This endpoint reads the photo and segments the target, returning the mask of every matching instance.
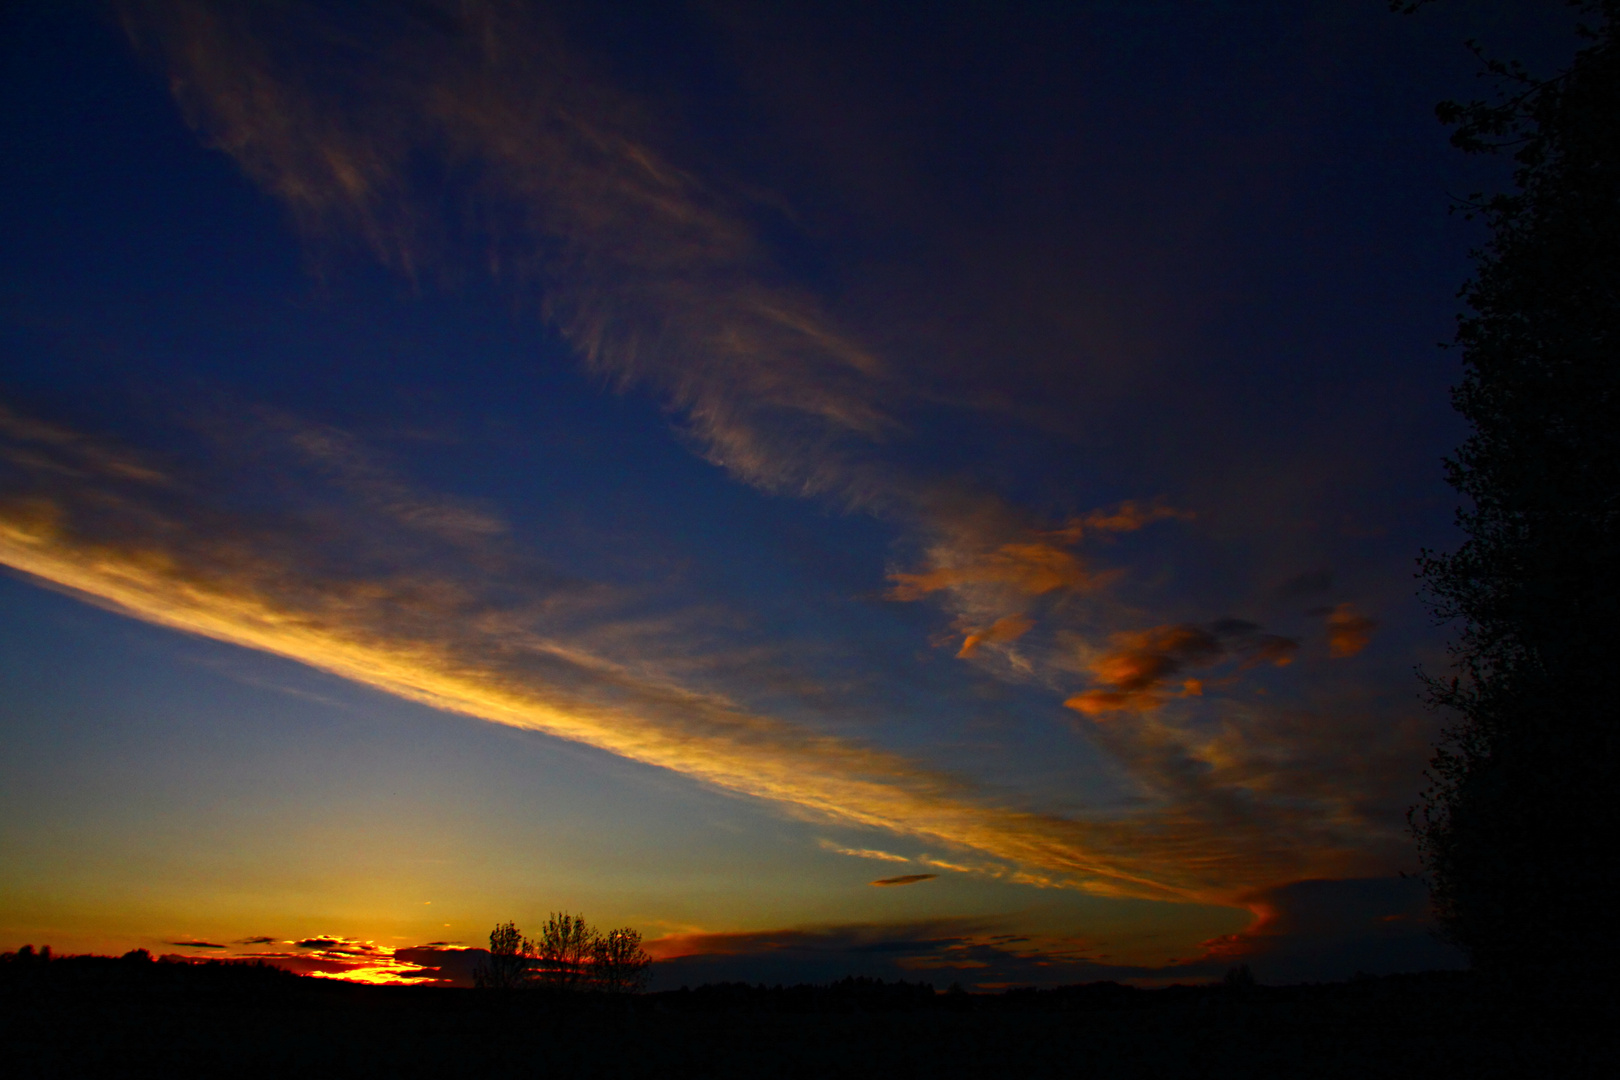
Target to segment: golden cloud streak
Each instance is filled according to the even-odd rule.
[[[1000,618],[986,628],[973,630],[967,634],[957,656],[961,658],[968,658],[974,655],[981,645],[1011,642],[1016,640],[1031,629],[1034,625],[1034,621],[1022,615],[1013,615]]]
[[[284,657],[423,705],[562,738],[777,805],[809,819],[883,830],[985,855],[1009,867],[1008,881],[1112,895],[1217,902],[1267,883],[1339,872],[1353,856],[1355,821],[1340,820],[1341,801],[1255,803],[1236,790],[1282,789],[1238,729],[1214,744],[1165,727],[1109,727],[1091,734],[1141,780],[1153,801],[1126,818],[1076,820],[997,804],[970,782],[893,752],[750,711],[721,694],[695,691],[660,668],[661,643],[602,606],[619,602],[597,586],[561,579],[516,551],[497,519],[411,489],[340,432],[303,429],[282,417],[271,425],[318,479],[348,496],[347,510],[322,497],[313,528],[293,505],[267,512],[249,476],[175,476],[119,445],[0,408],[0,564],[100,606],[161,626]],[[208,492],[242,492],[254,505],[250,515],[231,511]],[[277,490],[286,494],[298,468],[277,467]],[[957,865],[919,857],[927,865],[958,871]]]
[[[649,109],[590,70],[530,5],[426,3],[405,18],[384,4],[356,23],[307,4],[217,5],[185,0],[127,0],[131,32],[165,60],[181,103],[197,127],[319,240],[358,241],[413,278],[438,263],[453,277],[473,253],[536,305],[593,369],[661,392],[708,458],[758,487],[833,494],[849,505],[885,510],[935,537],[922,568],[890,575],[895,599],[937,598],[1005,643],[1026,632],[1009,611],[1045,619],[1052,604],[1108,582],[1072,550],[1085,536],[1128,532],[1186,512],[1128,503],[1048,530],[979,496],[954,501],[881,461],[878,446],[901,429],[895,408],[909,398],[901,376],[845,329],[827,303],[789,284],[757,227],[758,205],[690,172],[661,141]],[[0,509],[0,562],[135,618],[292,659],[430,706],[565,738],[811,815],[936,840],[1029,867],[1040,881],[1137,896],[1215,898],[1262,883],[1327,871],[1343,851],[1319,840],[1326,827],[1288,809],[1209,817],[1206,793],[1184,783],[1164,805],[1127,821],[1074,821],[983,804],[966,783],[894,754],[758,715],[602,655],[569,631],[541,636],[451,574],[373,580],[308,572],[316,552],[207,525],[188,512],[158,516],[149,496],[130,504],[94,491]],[[470,547],[498,535],[501,525],[474,507],[419,502],[384,483],[342,443],[309,435],[302,450],[367,490],[372,515]],[[1122,747],[1144,777],[1179,776],[1183,762],[1149,741]],[[93,447],[16,434],[76,454],[81,473],[125,484],[144,480],[93,459]],[[105,513],[134,520],[84,528]]]
[[[844,847],[823,839],[819,845],[825,850],[849,856],[883,861],[907,863],[912,862],[910,858],[876,849],[854,848]]]
[[[894,585],[889,595],[895,600],[912,601],[941,590],[976,584],[1002,585],[1021,595],[1036,596],[1062,589],[1081,589],[1093,584],[1093,579],[1073,553],[1053,544],[1038,541],[1006,544],[956,565],[943,566],[920,573],[893,572],[889,576]]]
[[[370,628],[388,623],[388,596],[366,602],[364,589],[348,589],[343,602],[324,609],[278,602],[261,582],[215,570],[205,578],[167,550],[78,541],[60,523],[63,514],[36,502],[0,508],[0,563],[106,608],[158,625],[287,658],[428,706],[581,743],[817,818],[930,839],[1076,879],[1075,883],[1099,892],[1165,899],[1211,899],[1253,878],[1219,880],[1201,872],[1186,873],[1136,829],[1059,819],[977,803],[964,796],[965,784],[892,753],[746,713],[718,699],[655,684],[634,687],[642,708],[604,705],[468,657],[500,651],[471,627],[464,642],[382,634]]]

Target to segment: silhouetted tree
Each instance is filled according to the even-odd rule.
[[[630,928],[619,928],[594,938],[590,957],[590,982],[595,988],[614,994],[635,993],[644,987],[652,960],[643,949],[640,933]]]
[[[637,993],[644,987],[652,960],[642,947],[641,934],[628,926],[599,935],[582,916],[552,912],[537,939],[526,939],[512,921],[497,925],[491,933],[489,958],[475,969],[475,983],[479,988],[506,989],[532,987],[558,991],[596,990],[616,994]]]
[[[1614,626],[1620,613],[1620,129],[1620,56],[1614,36],[1620,0],[1574,0],[1584,41],[1571,66],[1553,78],[1535,79],[1518,63],[1489,60],[1486,71],[1498,92],[1489,100],[1442,103],[1437,115],[1455,128],[1451,141],[1467,153],[1510,151],[1516,164],[1513,190],[1465,204],[1489,226],[1489,238],[1461,295],[1471,310],[1457,328],[1465,374],[1452,397],[1472,432],[1447,465],[1448,480],[1468,501],[1457,517],[1468,539],[1453,553],[1422,555],[1419,571],[1434,612],[1461,625],[1453,644],[1454,676],[1429,680],[1431,699],[1458,717],[1431,763],[1431,786],[1411,817],[1443,929],[1481,968],[1512,976],[1606,972],[1616,950],[1608,912],[1615,890],[1616,821],[1610,792],[1620,761],[1614,692]]]
[[[474,970],[475,985],[480,988],[508,990],[521,988],[527,980],[533,951],[531,943],[526,942],[513,922],[496,925],[489,935],[490,948],[488,958]]]
[[[1223,978],[1223,986],[1230,992],[1236,994],[1246,993],[1254,989],[1258,984],[1248,964],[1244,963],[1240,965],[1229,968]]]
[[[583,917],[562,913],[552,913],[534,944],[535,969],[540,985],[551,990],[570,991],[584,988],[596,935]]]

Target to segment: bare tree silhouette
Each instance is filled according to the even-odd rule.
[[[598,937],[593,944],[591,955],[591,981],[596,988],[609,993],[622,994],[639,992],[645,985],[652,960],[643,948],[640,933],[630,928],[618,928]]]
[[[474,970],[475,985],[480,988],[505,990],[518,989],[526,984],[531,962],[532,950],[512,921],[496,926],[489,935],[490,948],[488,958]]]
[[[534,943],[536,978],[544,988],[559,991],[581,990],[586,983],[589,962],[596,935],[583,917],[564,913],[552,913]]]
[[[475,969],[475,986],[487,989],[539,988],[557,992],[592,990],[615,994],[633,994],[644,988],[653,958],[643,949],[641,935],[629,926],[598,934],[580,914],[552,913],[536,939],[525,938],[513,922],[500,923],[491,931],[489,957]]]

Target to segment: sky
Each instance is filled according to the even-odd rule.
[[[1568,44],[1519,5],[1441,4],[1404,19],[1369,3],[801,4],[797,2],[220,4],[7,5],[0,23],[0,741],[0,947],[262,958],[302,971],[377,981],[457,981],[496,921],[536,928],[554,910],[642,933],[659,987],[732,979],[788,983],[862,974],[984,989],[1091,981],[1200,982],[1244,961],[1265,982],[1460,965],[1431,933],[1406,818],[1443,719],[1424,708],[1416,670],[1444,671],[1445,637],[1416,594],[1417,554],[1458,542],[1440,461],[1464,433],[1447,400],[1458,358],[1446,350],[1479,224],[1447,211],[1452,196],[1502,182],[1502,167],[1449,149],[1433,103],[1477,92],[1467,40],[1545,60]]]

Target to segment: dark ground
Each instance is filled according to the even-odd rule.
[[[1147,991],[1106,984],[992,995],[936,994],[924,986],[852,980],[831,987],[775,989],[728,986],[616,999],[419,987],[371,987],[298,977],[273,969],[221,964],[193,965],[85,957],[0,966],[0,1072],[9,1077],[167,1076],[366,1076],[749,1077],[944,1076],[1148,1078],[1293,1077],[1564,1077],[1620,1075],[1609,1025],[1613,1007],[1590,996],[1530,1008],[1460,973],[1433,973],[1294,987],[1179,987]]]

